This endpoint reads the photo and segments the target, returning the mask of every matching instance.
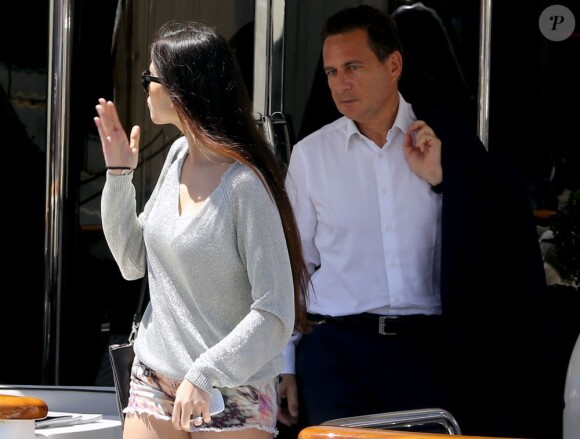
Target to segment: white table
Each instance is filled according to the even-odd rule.
[[[35,430],[35,438],[66,439],[122,439],[122,428],[120,420],[116,419],[109,419],[105,418],[95,422],[85,424],[61,427],[44,428]]]

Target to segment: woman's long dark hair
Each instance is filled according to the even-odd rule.
[[[309,329],[306,313],[306,298],[309,279],[304,260],[300,238],[292,207],[284,185],[284,173],[280,163],[254,120],[251,103],[236,60],[227,41],[212,28],[198,22],[169,22],[161,27],[151,47],[151,60],[163,85],[170,95],[185,131],[192,133],[199,142],[199,147],[205,149],[208,154],[240,161],[253,169],[268,189],[276,204],[281,217],[292,270],[294,285],[295,325],[297,330],[305,332]]]

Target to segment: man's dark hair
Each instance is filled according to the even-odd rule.
[[[367,5],[361,5],[355,7],[343,9],[328,18],[322,30],[321,35],[323,44],[327,37],[348,32],[359,29],[365,30],[368,35],[370,47],[382,63],[389,55],[395,51],[402,52],[402,46],[399,38],[395,21],[389,14]]]

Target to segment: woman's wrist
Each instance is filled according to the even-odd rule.
[[[134,172],[134,168],[122,166],[108,166],[107,169],[108,173],[112,175],[128,175]]]

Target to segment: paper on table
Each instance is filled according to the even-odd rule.
[[[51,427],[58,427],[90,423],[102,419],[102,414],[86,414],[63,412],[48,411],[47,415],[45,418],[35,421],[36,427],[37,429]]]

